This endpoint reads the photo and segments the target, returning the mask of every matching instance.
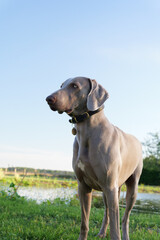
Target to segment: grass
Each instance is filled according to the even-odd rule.
[[[0,239],[3,240],[74,240],[78,239],[79,232],[80,226],[80,209],[79,202],[76,198],[69,200],[63,200],[57,199],[52,203],[48,201],[38,205],[35,201],[28,201],[24,198],[17,196],[12,198],[7,196],[7,194],[3,192],[0,192]],[[160,223],[158,214],[149,214],[135,213],[133,212],[130,217],[130,240],[156,240],[160,239]],[[103,215],[104,210],[102,206],[97,199],[93,199],[93,200],[90,218],[90,229],[88,237],[88,240],[92,240],[99,239],[96,235],[97,235],[101,226]],[[120,209],[120,217],[121,219],[124,212],[124,209]],[[109,230],[106,239],[110,239]]]
[[[138,186],[138,192],[141,193],[160,193],[160,186],[147,186],[143,184],[142,184]],[[121,191],[126,191],[126,187],[127,186],[123,185]]]
[[[21,186],[38,186],[38,187],[42,186],[55,188],[62,187],[77,187],[77,182],[76,180],[68,179],[62,179],[52,178],[38,177],[21,177],[18,175],[14,176],[6,176],[0,179],[0,182],[4,184],[11,184],[12,182],[17,185],[20,183]]]
[[[20,183],[21,186],[38,186],[38,187],[42,186],[55,188],[60,187],[68,187],[77,188],[77,181],[72,179],[62,179],[54,178],[36,177],[21,177],[17,174],[16,176],[5,176],[0,178],[0,183],[7,184],[7,185],[12,183],[12,182],[17,185]],[[160,193],[160,186],[146,186],[142,184],[139,186],[138,192],[141,193]],[[126,189],[125,185],[123,185],[121,191],[126,191]]]

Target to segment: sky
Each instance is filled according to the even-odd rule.
[[[159,109],[160,101],[160,0],[154,0],[116,1],[103,0],[99,1],[93,0],[83,0],[79,1],[71,0],[29,0],[25,1],[17,0],[0,0],[0,129],[0,167],[14,167],[18,166],[58,170],[72,170],[72,148],[74,137],[71,133],[72,125],[68,122],[69,118],[65,113],[61,115],[50,110],[45,100],[46,97],[59,88],[62,82],[71,77],[83,76],[95,79],[109,92],[110,97],[105,103],[105,114],[110,121],[124,131],[133,134],[142,142],[147,138],[149,132],[155,132],[160,131],[160,113]]]

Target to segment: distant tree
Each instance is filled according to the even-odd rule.
[[[141,183],[148,185],[156,185],[160,186],[160,133],[156,132],[157,133],[149,133],[149,136],[145,142],[143,143],[145,156],[143,163],[143,169],[141,177],[140,182]]]
[[[146,140],[145,141],[143,144],[143,145],[145,149],[145,153],[147,158],[149,157],[150,159],[150,156],[153,160],[153,158],[157,160],[157,162],[160,162],[160,132],[155,132],[157,133],[149,133],[149,138]]]

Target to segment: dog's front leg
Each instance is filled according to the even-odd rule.
[[[87,240],[87,237],[89,229],[89,217],[91,205],[92,193],[92,189],[90,188],[82,181],[83,182],[79,182],[78,187],[78,191],[81,207],[81,227],[80,231],[79,240]]]
[[[113,189],[107,188],[105,192],[106,198],[107,198],[107,202],[109,210],[110,228],[110,232],[111,240],[120,240],[121,238],[120,232],[119,215],[119,203],[118,192],[118,188],[111,188]]]

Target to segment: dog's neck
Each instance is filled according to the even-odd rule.
[[[88,119],[93,115],[97,113],[98,113],[104,109],[104,106],[103,106],[98,109],[94,111],[89,111],[84,113],[80,115],[76,115],[70,114],[68,115],[72,117],[73,118],[69,120],[70,123],[77,124],[83,122]]]

